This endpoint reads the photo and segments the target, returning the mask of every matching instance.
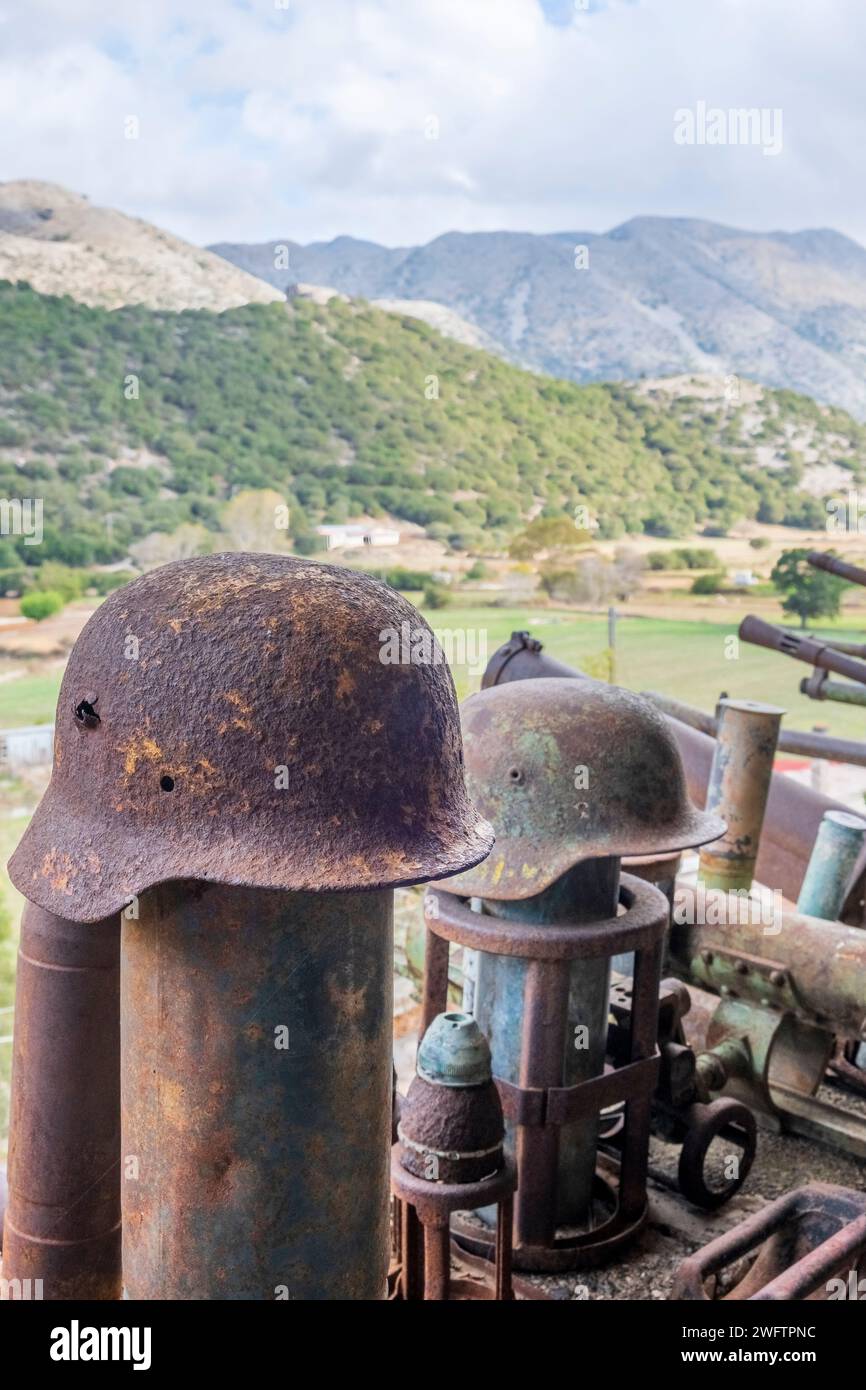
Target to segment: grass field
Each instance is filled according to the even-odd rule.
[[[809,700],[799,694],[799,682],[811,668],[778,654],[740,642],[735,658],[727,656],[741,616],[738,610],[723,620],[701,621],[620,614],[617,624],[616,681],[634,690],[658,690],[711,712],[720,693],[778,704],[786,709],[785,728],[809,729],[818,722],[827,724],[833,734],[866,739],[866,709]],[[527,629],[542,640],[548,652],[562,661],[579,666],[604,652],[608,642],[606,617],[529,606],[505,608],[478,605],[426,610],[425,615],[436,631],[465,634],[466,656],[482,655],[481,667],[513,630]],[[0,728],[53,722],[62,671],[53,668],[45,674],[30,674],[0,684]],[[466,660],[451,662],[460,699],[480,687],[480,671],[468,669]],[[864,615],[847,614],[827,629],[810,629],[810,635],[845,634],[856,641]],[[453,642],[459,653],[460,640]]]
[[[723,623],[620,616],[617,623],[616,679],[622,685],[635,690],[656,690],[711,712],[719,695],[725,690],[730,696],[774,703],[787,710],[782,727],[807,729],[824,722],[832,733],[852,738],[866,738],[866,710],[824,701],[812,701],[799,693],[799,682],[811,668],[777,653],[743,643],[734,644],[735,657],[727,657],[739,620],[739,614]],[[468,630],[478,642],[485,638],[488,658],[513,630],[526,629],[541,639],[547,652],[558,659],[577,666],[603,652],[608,642],[606,617],[528,608],[445,608],[425,613],[436,632]],[[480,687],[480,675],[468,671],[466,663],[454,663],[455,682],[461,698]],[[857,638],[853,623],[845,620],[831,630]]]
[[[0,683],[0,728],[9,728],[53,722],[62,674],[61,670],[53,670],[46,674],[28,674]]]

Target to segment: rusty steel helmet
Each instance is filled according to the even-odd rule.
[[[17,888],[39,906],[76,921],[93,921],[113,914],[150,885],[177,878],[293,890],[376,889],[441,878],[475,863],[488,852],[494,836],[465,793],[458,709],[451,674],[426,622],[402,596],[368,575],[316,562],[272,555],[228,553],[169,563],[112,594],[88,620],[69,659],[58,702],[52,780],[8,868]]]
[[[455,878],[448,888],[459,894],[499,900],[522,900],[542,892],[579,861],[590,858],[654,854],[698,845],[718,838],[725,830],[724,821],[698,810],[688,798],[680,755],[666,721],[645,698],[599,681],[552,677],[521,680],[488,688],[469,698],[462,706],[467,785],[475,805],[494,827],[497,843],[488,859]]]

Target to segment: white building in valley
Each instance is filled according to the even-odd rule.
[[[400,531],[391,527],[360,523],[353,524],[321,525],[317,527],[317,534],[325,539],[328,550],[362,546],[397,546],[400,541]]]

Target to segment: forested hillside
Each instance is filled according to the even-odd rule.
[[[741,516],[809,525],[823,520],[820,477],[855,478],[866,457],[866,429],[843,412],[790,393],[737,388],[732,398],[612,385],[581,386],[523,371],[487,354],[444,339],[421,321],[383,313],[358,300],[255,305],[224,311],[157,312],[136,306],[106,311],[3,282],[0,286],[0,497],[44,497],[44,545],[25,548],[20,537],[3,540],[3,564],[55,560],[76,565],[123,560],[130,543],[153,530],[171,531],[190,520],[216,530],[221,506],[238,489],[276,489],[291,506],[292,533],[302,549],[316,524],[368,512],[416,521],[459,548],[505,540],[533,514],[571,515],[584,503],[596,515],[602,537],[637,531],[676,536],[703,522],[719,533]]]

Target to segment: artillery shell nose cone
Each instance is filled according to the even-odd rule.
[[[430,1025],[419,1048],[417,1060],[417,1073],[427,1081],[449,1087],[463,1087],[481,1085],[491,1080],[491,1055],[487,1040],[473,1017],[465,1013],[452,1012],[439,1014]]]

